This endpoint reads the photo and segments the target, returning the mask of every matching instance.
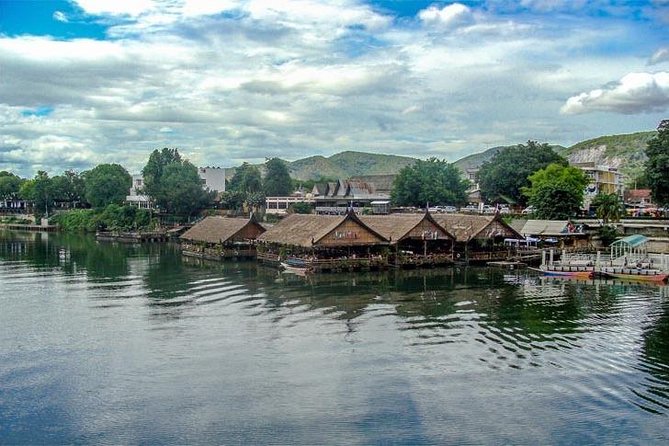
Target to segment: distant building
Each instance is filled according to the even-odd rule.
[[[144,182],[142,174],[136,174],[132,176],[132,185],[127,196],[125,200],[127,204],[135,206],[142,209],[150,209],[152,206],[150,197],[141,193],[144,186]]]
[[[367,207],[372,207],[372,202],[375,202],[374,209],[386,209],[390,199],[390,190],[392,187],[392,181],[385,180],[379,182],[381,190],[377,190],[375,184],[370,182],[351,179],[347,180],[339,179],[337,182],[317,184],[313,188],[312,193],[316,206],[316,213],[321,214],[345,214],[348,208],[352,208],[357,212],[361,212],[362,208]],[[385,202],[383,206],[381,202]]]
[[[203,189],[213,191],[220,193],[225,191],[225,169],[216,167],[206,167],[202,168],[198,168],[198,174],[201,180]],[[142,194],[142,190],[144,186],[144,182],[142,174],[136,174],[132,176],[132,185],[126,198],[126,203],[144,209],[152,209],[151,197],[147,195]]]
[[[586,210],[590,208],[590,204],[596,195],[600,194],[618,194],[622,199],[624,187],[623,183],[624,177],[616,168],[601,165],[597,165],[593,162],[575,163],[571,166],[582,169],[591,181],[586,187],[583,208]]]
[[[216,167],[211,167],[207,166],[198,168],[198,173],[202,181],[203,188],[220,193],[225,192],[225,179],[226,177],[224,168]]]

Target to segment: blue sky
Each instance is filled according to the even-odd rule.
[[[0,167],[30,177],[40,168],[59,175],[65,169],[83,170],[104,162],[119,162],[132,172],[139,172],[153,148],[176,147],[197,165],[231,166],[277,156],[288,160],[354,150],[454,160],[492,146],[521,143],[530,139],[565,145],[602,135],[651,130],[669,113],[669,0],[625,1],[603,0],[490,0],[451,2],[392,0],[94,0],[22,1],[0,0]]]

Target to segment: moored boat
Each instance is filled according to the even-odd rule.
[[[540,272],[545,276],[562,277],[570,277],[586,279],[592,278],[594,274],[594,269],[586,269],[586,267],[580,267],[580,271],[578,267],[558,266],[543,266],[539,268],[529,268],[532,270]]]
[[[663,283],[667,281],[669,277],[669,273],[660,270],[652,269],[613,268],[603,268],[597,272],[605,277],[626,280],[642,281],[647,282]]]

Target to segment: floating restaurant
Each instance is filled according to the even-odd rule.
[[[181,236],[184,255],[216,260],[232,257],[256,257],[258,261],[271,265],[298,268],[312,272],[369,269],[428,267],[450,264],[455,261],[474,262],[506,259],[510,254],[510,247],[504,245],[504,238],[521,238],[520,234],[497,216],[462,215],[458,214],[433,215],[428,212],[416,214],[367,215],[359,216],[351,210],[342,215],[292,214],[266,230],[253,216],[249,219],[210,217],[202,221]]]
[[[434,218],[441,227],[446,228],[455,238],[454,255],[455,261],[466,262],[482,262],[504,260],[510,256],[509,247],[503,243],[505,238],[523,238],[517,231],[501,219],[499,215],[440,214],[435,214]]]
[[[255,218],[252,214],[250,218],[230,218],[218,216],[207,217],[180,236],[183,255],[211,260],[222,260],[228,258],[254,258],[256,254],[254,240],[266,230]]]
[[[286,261],[314,271],[326,271],[350,269],[377,269],[387,266],[387,256],[390,240],[366,224],[354,213],[354,212],[350,211],[341,216],[306,214],[292,214],[269,229],[257,238],[257,258],[260,262],[278,265]]]

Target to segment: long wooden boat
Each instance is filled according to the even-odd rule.
[[[612,268],[602,268],[598,273],[605,277],[613,278],[623,280],[630,280],[647,282],[662,283],[666,282],[669,277],[669,273],[663,271],[651,269]]]
[[[588,279],[593,277],[595,271],[591,270],[574,271],[570,270],[561,268],[552,268],[548,267],[534,268],[530,267],[529,269],[542,273],[544,276],[555,277],[571,277],[584,279]]]
[[[283,270],[283,272],[301,275],[305,275],[312,272],[312,268],[303,259],[295,258],[289,258],[284,261],[280,263]]]

